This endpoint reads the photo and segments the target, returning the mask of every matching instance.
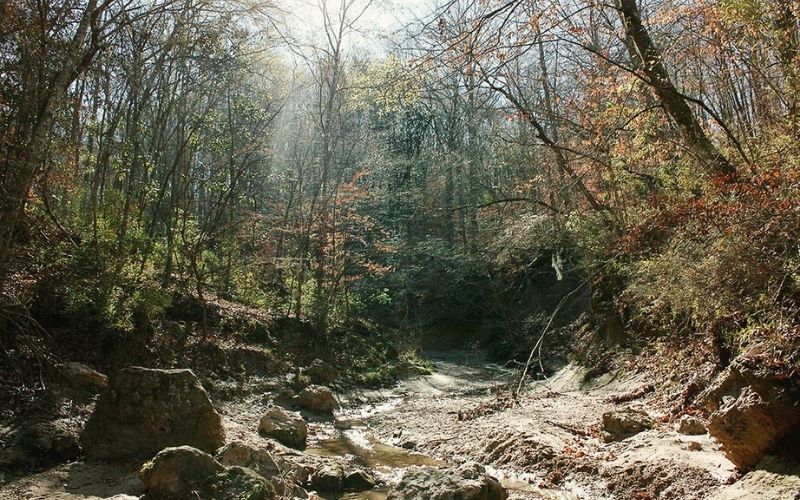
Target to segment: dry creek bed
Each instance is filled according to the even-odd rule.
[[[486,362],[480,354],[460,351],[429,353],[436,367],[434,374],[406,380],[391,389],[354,391],[340,396],[342,407],[333,418],[310,417],[308,447],[303,453],[284,450],[289,460],[312,467],[321,461],[332,460],[368,469],[385,485],[372,491],[324,498],[359,499],[383,499],[389,485],[400,478],[407,468],[421,465],[446,466],[474,460],[482,464],[507,487],[510,499],[694,498],[723,500],[800,498],[800,479],[797,468],[767,458],[757,469],[741,477],[709,435],[682,436],[649,407],[646,398],[614,404],[612,395],[635,392],[646,381],[616,372],[584,383],[586,370],[569,365],[549,379],[529,385],[515,402],[506,395],[515,373]],[[134,466],[73,462],[0,486],[0,499],[53,499],[138,498],[142,493]],[[270,399],[256,389],[218,403],[228,439],[262,447],[265,441],[257,432],[258,421]],[[627,407],[651,414],[655,427],[619,441],[604,442],[596,430],[604,412]]]

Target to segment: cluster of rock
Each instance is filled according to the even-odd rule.
[[[306,456],[288,449],[303,450],[307,444],[308,426],[303,412],[331,414],[338,403],[328,384],[336,379],[338,373],[329,365],[317,360],[301,373],[311,384],[303,386],[298,394],[283,394],[285,401],[302,411],[294,411],[272,404],[258,423],[259,434],[270,439],[262,448],[236,441],[227,443],[221,417],[214,408],[208,394],[192,371],[187,369],[154,369],[131,367],[120,370],[110,379],[83,365],[72,363],[60,366],[64,379],[75,388],[88,393],[100,393],[95,409],[79,436],[74,421],[43,422],[26,426],[23,441],[32,453],[45,453],[60,461],[76,458],[83,452],[90,460],[119,461],[146,461],[138,473],[148,498],[180,499],[189,498],[245,498],[259,500],[279,497],[304,498],[308,495],[301,485],[326,494],[372,490],[379,482],[368,471],[333,460],[302,460]],[[493,500],[506,498],[505,490],[479,466],[473,464],[452,469],[421,468],[410,470],[391,492],[389,499],[456,499]],[[263,366],[263,358],[246,352],[241,358],[243,367]]]
[[[289,462],[265,448],[260,449],[238,442],[225,443],[225,435],[220,416],[213,407],[207,393],[191,370],[166,370],[131,367],[119,371],[106,386],[80,437],[80,443],[89,459],[108,460],[149,459],[140,470],[140,478],[148,494],[155,498],[249,498],[254,499],[273,498],[276,492],[293,496],[306,496],[299,484],[308,484],[313,488],[326,492],[357,491],[373,488],[377,481],[361,469],[346,471],[337,462],[323,463],[312,471]],[[271,406],[258,423],[259,433],[284,445],[301,451],[307,445],[308,427],[303,415],[278,406]],[[320,385],[309,385],[289,400],[303,410],[319,413],[331,413],[338,403],[330,388]],[[331,383],[337,375],[329,365],[316,360],[306,371],[311,381]],[[75,378],[86,387],[89,383],[88,371]],[[245,364],[258,362],[258,355],[242,357]],[[94,384],[102,379],[95,377]]]
[[[238,345],[230,347],[223,347],[215,343],[207,342],[197,346],[194,355],[198,362],[208,367],[214,372],[221,374],[231,374],[253,376],[267,376],[285,372],[290,369],[290,365],[270,351],[261,347],[249,345]],[[178,329],[182,328],[179,323],[173,323],[173,328]],[[180,336],[175,333],[175,337]]]
[[[3,445],[0,449],[0,471],[26,471],[44,468],[78,458],[82,452],[79,440],[80,424],[76,419],[58,418],[54,420],[39,420],[29,421],[7,431],[3,437]],[[61,388],[68,392],[68,399],[88,398],[108,388],[108,377],[83,364],[75,362],[67,362],[55,366],[52,374],[59,383],[64,384]]]
[[[310,485],[314,490],[325,493],[337,493],[345,491],[365,491],[376,487],[377,481],[371,474],[361,469],[354,469],[346,471],[343,465],[339,463],[330,461],[318,464],[309,478]]]
[[[283,496],[300,497],[306,497],[306,492],[299,485],[307,482],[309,474],[305,467],[291,462],[282,458],[276,453],[272,453],[268,448],[256,448],[240,442],[232,442],[217,451],[215,458],[221,465],[244,467],[252,470],[264,478],[268,478],[277,493]]]
[[[654,425],[654,420],[644,412],[630,408],[625,408],[620,410],[611,411],[604,413],[600,428],[600,437],[607,443],[624,440],[639,433],[652,429]],[[704,424],[699,418],[685,414],[675,425],[675,430],[681,434],[690,435],[696,435],[705,434],[706,430]],[[703,448],[697,441],[691,441],[686,445],[690,451],[698,451]]]
[[[102,393],[80,437],[80,441],[88,459],[110,460],[149,459],[141,469],[139,476],[149,496],[157,498],[247,498],[255,500],[273,498],[276,492],[294,494],[295,485],[306,481],[307,476],[302,469],[275,458],[265,449],[258,449],[236,442],[226,444],[221,418],[212,405],[207,393],[191,370],[164,370],[133,367],[120,370],[112,379],[106,391]],[[274,406],[262,419],[258,426],[264,433],[288,445],[299,448],[305,447],[307,432],[306,422],[297,414]]]
[[[0,450],[0,471],[29,470],[46,467],[78,458],[82,454],[78,437],[79,429],[75,420],[62,418],[50,421],[39,421],[31,422],[12,430],[7,434],[3,436],[5,442],[11,443]]]
[[[722,450],[730,461],[743,472],[752,469],[769,453],[787,454],[794,460],[800,459],[800,451],[795,444],[800,432],[800,385],[796,379],[771,367],[756,354],[749,354],[736,359],[708,385],[695,401],[709,418],[705,419],[692,415],[684,415],[675,424],[676,431],[686,435],[701,435],[707,432],[720,443]],[[630,409],[606,412],[601,425],[601,437],[607,442],[621,440],[653,427],[653,422],[645,413]],[[690,443],[690,449],[700,449],[699,443]]]

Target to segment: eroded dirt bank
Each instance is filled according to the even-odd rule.
[[[211,397],[222,416],[228,442],[234,441],[266,449],[300,469],[310,470],[327,461],[366,469],[378,479],[379,485],[371,491],[341,495],[328,495],[324,498],[381,499],[407,468],[422,465],[443,466],[477,460],[502,481],[512,499],[553,498],[638,498],[793,499],[800,493],[798,470],[769,457],[754,471],[741,478],[709,435],[680,433],[655,410],[642,378],[617,372],[586,381],[586,370],[569,365],[546,381],[531,383],[515,400],[510,397],[516,373],[486,362],[480,353],[462,351],[428,352],[435,365],[435,373],[408,379],[389,389],[353,391],[338,395],[342,406],[332,418],[306,413],[309,424],[309,446],[303,453],[280,446],[258,435],[258,420],[270,405],[282,379],[259,379],[242,384],[212,383]],[[84,499],[89,498],[136,498],[144,493],[136,475],[138,464],[97,464],[77,461],[0,486],[0,498]],[[606,436],[601,424],[604,413],[630,411],[648,421],[651,428],[623,436]]]

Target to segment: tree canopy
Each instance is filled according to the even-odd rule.
[[[450,1],[415,6],[381,38],[370,29],[392,5],[359,0],[328,0],[290,5],[219,0],[71,0],[51,2],[11,0],[2,3],[0,75],[0,283],[7,296],[31,305],[42,324],[91,326],[109,336],[146,333],[178,296],[193,296],[203,312],[214,299],[232,300],[280,316],[302,318],[325,330],[361,317],[410,331],[455,322],[503,332],[502,339],[513,351],[512,331],[533,339],[565,300],[568,305],[557,321],[570,322],[581,312],[611,346],[651,334],[674,336],[701,334],[721,361],[753,339],[767,339],[796,362],[798,277],[798,44],[800,35],[795,4],[762,0],[620,0],[610,3],[579,0]],[[197,331],[208,329],[205,313]]]

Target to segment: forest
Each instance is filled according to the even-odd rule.
[[[800,499],[800,2],[787,0],[0,0],[0,498],[420,499],[655,498]]]

